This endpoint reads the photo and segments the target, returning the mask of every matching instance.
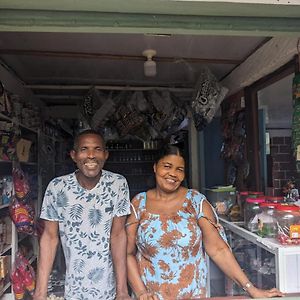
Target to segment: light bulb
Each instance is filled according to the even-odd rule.
[[[144,62],[144,75],[148,77],[152,77],[156,76],[156,62],[154,61],[150,58],[150,60],[148,57],[147,61]]]

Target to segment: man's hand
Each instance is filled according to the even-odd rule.
[[[47,300],[47,295],[45,296],[38,295],[34,294],[33,296],[33,300]]]

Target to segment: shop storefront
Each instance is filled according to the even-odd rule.
[[[0,79],[10,98],[8,102],[2,101],[0,118],[2,129],[8,131],[12,128],[9,124],[18,124],[23,141],[19,146],[29,150],[18,157],[22,170],[31,174],[36,196],[34,207],[38,214],[45,187],[53,177],[69,172],[75,168],[68,156],[73,133],[94,123],[105,128],[110,156],[106,166],[112,171],[125,173],[130,186],[131,196],[154,185],[151,173],[154,159],[166,137],[182,144],[188,160],[187,184],[207,195],[207,188],[222,186],[235,193],[234,201],[240,205],[240,215],[233,224],[229,210],[220,214],[222,223],[227,230],[237,257],[241,258],[246,252],[251,260],[243,263],[256,267],[251,270],[255,283],[265,288],[277,287],[287,293],[300,293],[300,275],[290,269],[299,270],[300,249],[298,245],[282,245],[273,236],[274,242],[243,228],[241,207],[246,203],[236,201],[241,192],[255,191],[274,197],[287,197],[284,188],[290,179],[298,186],[296,121],[289,122],[295,119],[297,87],[289,86],[299,71],[299,45],[300,11],[298,1],[228,1],[111,1],[97,3],[93,1],[54,1],[50,3],[13,1],[2,1],[0,5]],[[200,90],[199,79],[204,66],[227,92],[218,105],[208,123],[200,126],[196,121],[193,101]],[[21,241],[30,245],[30,263],[36,264],[38,244],[12,229],[7,218],[3,217],[3,223],[13,234],[0,250],[1,256],[8,256],[12,265]],[[217,273],[211,275],[211,287],[222,286],[216,290],[211,289],[211,295],[219,295],[222,288],[230,298],[243,292]],[[13,166],[8,147],[1,145],[3,149],[0,177],[11,176]],[[9,280],[5,279],[0,287],[0,297],[4,294],[4,300],[13,297]],[[144,61],[156,62],[155,76],[144,74]],[[62,252],[55,262],[56,272],[61,272]],[[1,216],[7,214],[9,202],[2,202]],[[293,279],[285,280],[289,272]],[[235,247],[239,240],[243,247]]]

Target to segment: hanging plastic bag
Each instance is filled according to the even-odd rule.
[[[228,91],[228,89],[220,85],[216,78],[209,69],[205,68],[201,72],[195,88],[195,94],[192,101],[191,106],[194,121],[196,129],[200,131],[209,123],[210,123],[218,109],[225,96]]]
[[[15,265],[14,263],[13,269],[11,273],[11,280],[13,291],[15,295],[15,299],[20,300],[26,299],[25,298],[27,292],[31,295],[33,295],[35,288],[35,274],[34,270],[27,259],[22,254],[18,252],[16,256]]]
[[[15,225],[18,232],[21,233],[25,233],[30,235],[34,235],[36,234],[34,218],[35,216],[34,209],[31,204],[28,203],[21,200],[16,197],[13,197],[13,201],[11,203],[9,207],[9,210],[10,216]]]
[[[16,197],[20,199],[24,199],[28,194],[30,190],[28,180],[24,173],[22,169],[18,167],[14,168],[13,169],[12,174],[15,193]]]

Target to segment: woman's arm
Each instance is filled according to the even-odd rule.
[[[132,211],[131,215],[128,217],[126,226],[127,238],[127,260],[128,280],[131,287],[137,299],[141,300],[145,300],[149,299],[158,300],[152,293],[148,292],[146,287],[143,282],[141,278],[136,257],[136,238],[137,230],[140,222],[136,219],[135,213]]]
[[[210,205],[207,201],[204,201],[203,206],[203,211],[205,218],[200,218],[198,222],[203,234],[203,240],[206,252],[210,257],[227,276],[237,283],[246,290],[249,295],[254,298],[268,298],[278,296],[282,296],[282,293],[276,289],[266,290],[262,290],[254,287],[240,267],[233,254],[231,250],[221,237],[218,231],[206,218],[207,218],[216,225],[216,221],[214,213]]]

